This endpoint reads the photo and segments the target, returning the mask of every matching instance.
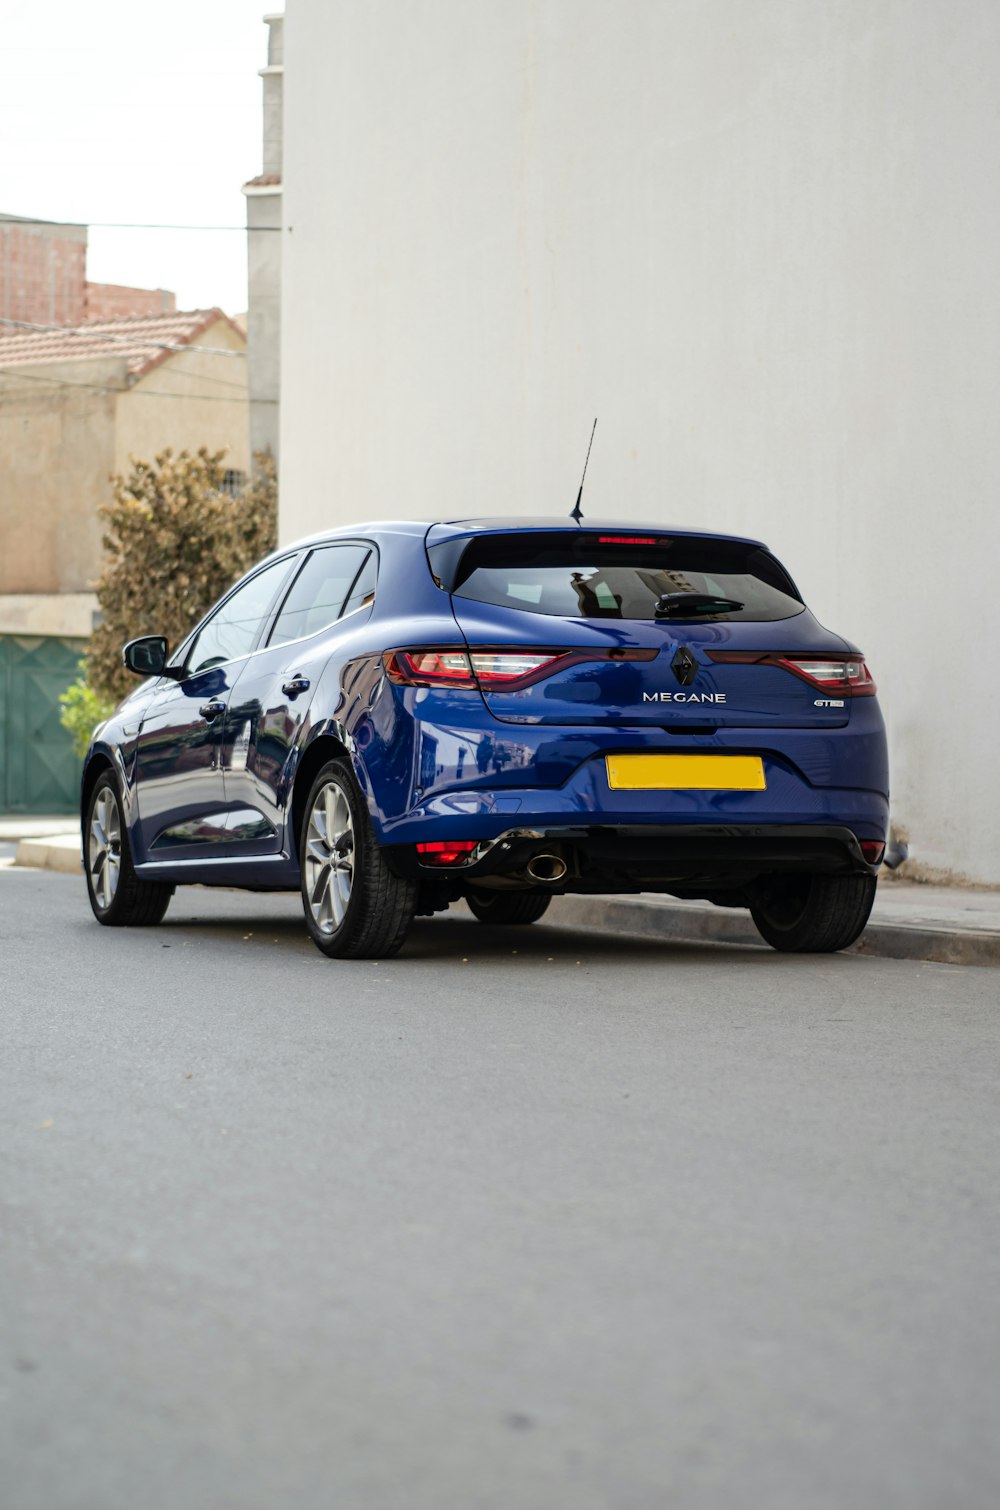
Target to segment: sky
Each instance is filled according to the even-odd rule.
[[[0,66],[0,212],[65,221],[242,227],[246,220],[241,184],[261,171],[261,69],[266,63],[267,33],[262,16],[283,9],[281,0],[171,0],[166,4],[145,0],[36,0],[5,8]],[[175,290],[180,310],[219,306],[233,315],[246,309],[246,237],[241,231],[115,230],[93,228],[89,236],[88,277],[92,280]]]

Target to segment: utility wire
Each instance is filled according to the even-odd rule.
[[[9,225],[34,226],[79,227],[86,229],[142,229],[221,232],[280,232],[284,227],[276,226],[167,224],[159,223],[122,223],[83,221],[62,221],[5,216],[0,218],[0,229]]]
[[[249,392],[241,398],[212,395],[202,395],[146,389],[135,386],[118,387],[53,378],[25,372],[18,368],[0,368],[0,376],[22,381],[42,383],[67,388],[73,388],[108,394],[134,393],[139,396],[158,397],[206,402],[241,403],[251,402]],[[279,404],[277,399],[256,398],[251,401],[256,404]]]

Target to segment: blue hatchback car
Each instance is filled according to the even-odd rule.
[[[885,732],[870,673],[858,648],[817,623],[779,561],[757,540],[653,526],[537,518],[376,523],[325,533],[275,552],[239,581],[172,654],[165,639],[148,635],[125,646],[124,663],[145,680],[94,735],[82,781],[84,863],[92,910],[103,925],[160,922],[178,883],[301,891],[307,929],[331,958],[384,957],[399,951],[414,916],[432,914],[463,898],[484,924],[529,924],[542,916],[552,895],[660,892],[748,909],[762,937],[780,951],[836,951],[854,942],[868,921],[887,834],[888,780]]]

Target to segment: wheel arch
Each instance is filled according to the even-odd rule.
[[[81,778],[81,829],[86,820],[87,807],[94,788],[101,774],[107,770],[114,770],[114,763],[109,753],[102,749],[98,749],[92,755],[84,768]]]
[[[350,751],[342,739],[327,730],[312,740],[303,753],[294,775],[290,817],[289,856],[299,862],[299,843],[306,805],[311,787],[318,771],[331,760],[342,758],[351,759]]]
[[[94,747],[88,757],[81,776],[81,829],[85,823],[87,807],[96,782],[104,772],[110,770],[116,778],[120,800],[123,806],[123,820],[129,825],[130,841],[135,847],[136,837],[133,830],[137,815],[137,799],[134,783],[130,781],[121,750],[113,745],[100,744]]]

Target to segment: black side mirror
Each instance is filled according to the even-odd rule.
[[[122,654],[124,666],[134,673],[143,677],[166,675],[177,679],[178,673],[177,668],[167,667],[166,662],[169,648],[167,638],[160,636],[144,636],[131,641],[124,646]]]

